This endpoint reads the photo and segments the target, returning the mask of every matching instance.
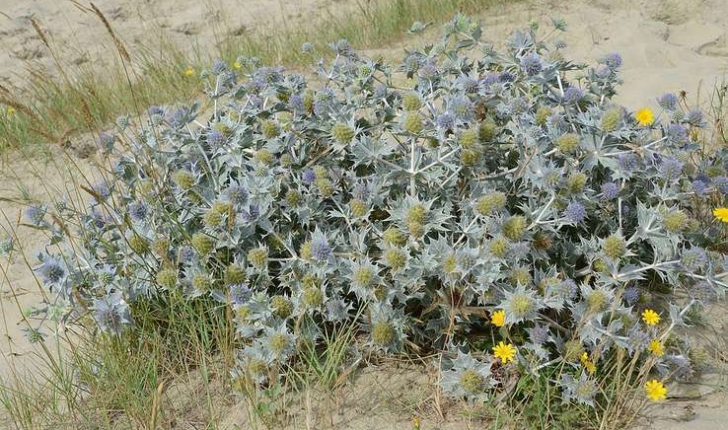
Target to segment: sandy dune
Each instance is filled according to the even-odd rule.
[[[496,13],[482,12],[486,39],[501,40],[512,30],[535,20],[543,22],[551,15],[565,18],[569,25],[568,32],[558,36],[568,43],[569,57],[575,60],[589,62],[607,53],[618,52],[624,58],[623,85],[618,100],[630,108],[655,104],[655,98],[666,91],[686,92],[689,103],[708,104],[714,85],[728,82],[728,0],[533,0],[505,6]],[[96,4],[110,20],[118,34],[132,47],[144,41],[152,31],[161,28],[178,43],[204,50],[213,45],[222,30],[213,23],[223,19],[234,34],[266,30],[271,23],[287,25],[313,20],[327,9],[335,13],[355,5],[351,0],[207,0],[98,0]],[[108,37],[96,19],[69,1],[49,0],[0,0],[0,84],[22,85],[26,61],[30,60],[51,66],[52,61],[27,19],[33,15],[64,53],[64,62],[103,68],[112,54]],[[672,401],[654,411],[657,421],[645,428],[676,429],[728,429],[728,412],[725,377],[718,374],[712,380],[714,394],[693,399]],[[26,359],[31,348],[20,331],[20,314],[14,302],[7,299],[11,287],[3,280],[0,284],[0,302],[7,332],[0,343],[0,369],[8,369],[6,359]],[[64,181],[59,175],[40,173],[51,169],[27,167],[26,161],[19,161],[10,168],[3,166],[0,196],[17,197],[21,183],[32,197],[43,198],[48,194],[41,185],[44,179],[60,184]],[[37,299],[37,289],[32,274],[21,259],[12,262],[0,261],[15,292],[19,292],[20,306],[25,307]],[[400,58],[403,46],[424,42],[410,37],[392,46],[365,51],[371,55]],[[43,243],[43,236],[22,227],[17,233],[29,255]],[[14,225],[22,206],[0,202],[0,208],[9,220],[0,220],[2,227]],[[724,361],[727,325],[725,318],[716,322],[716,347],[722,344]],[[380,428],[406,428],[407,423],[395,420]],[[432,29],[423,38],[437,37],[440,29]],[[357,421],[365,429],[366,415]],[[717,312],[724,315],[726,307],[723,303]]]

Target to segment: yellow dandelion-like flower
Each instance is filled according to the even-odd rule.
[[[237,70],[241,70],[242,68],[242,64],[241,64],[237,61],[236,60],[233,64],[233,67]]]
[[[492,349],[495,357],[501,360],[502,363],[505,364],[509,362],[514,360],[517,352],[516,348],[511,344],[506,344],[501,340],[498,345],[494,346]]]
[[[8,117],[12,116],[16,113],[16,109],[14,107],[10,106],[8,106],[6,110],[6,113]]]
[[[652,354],[659,357],[663,355],[664,353],[664,347],[662,343],[657,339],[653,339],[650,343],[648,349]]]
[[[657,325],[660,321],[661,319],[659,314],[653,310],[651,309],[645,309],[642,314],[642,319],[647,325],[652,326]]]
[[[662,400],[666,399],[667,390],[663,383],[654,379],[647,382],[645,386],[645,391],[648,398],[649,399],[656,402]]]
[[[723,222],[728,222],[728,208],[722,207],[718,208],[713,209],[713,215],[718,219]]]
[[[498,327],[502,327],[505,323],[505,311],[503,310],[498,310],[493,313],[491,317],[491,322],[494,326]]]
[[[642,108],[637,111],[634,115],[640,125],[645,126],[652,124],[654,121],[654,116],[652,111],[648,108]]]
[[[587,352],[583,352],[581,357],[580,359],[582,366],[586,369],[589,374],[592,374],[596,372],[596,365],[589,358],[589,356]]]
[[[191,77],[196,75],[196,74],[195,70],[191,67],[187,67],[183,72],[183,75],[187,77]]]
[[[412,421],[413,426],[413,430],[420,430],[421,428],[421,421],[419,417],[414,417]]]

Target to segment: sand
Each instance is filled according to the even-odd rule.
[[[568,57],[576,61],[589,62],[607,53],[619,52],[624,60],[622,75],[624,83],[616,100],[632,109],[656,105],[655,98],[665,92],[685,92],[688,103],[706,107],[710,102],[713,88],[728,81],[728,0],[531,0],[499,7],[495,12],[484,11],[480,16],[485,25],[485,39],[502,41],[511,31],[535,20],[543,23],[551,16],[564,17],[569,25],[567,33],[553,35],[568,43]],[[214,0],[202,2],[195,0],[99,0],[94,2],[109,19],[115,30],[134,52],[156,31],[162,30],[177,43],[191,48],[210,49],[223,31],[214,22],[226,20],[226,33],[241,36],[253,31],[268,31],[271,25],[296,25],[313,20],[325,12],[338,13],[356,7],[356,2],[349,0],[256,0],[252,1]],[[63,62],[100,69],[111,64],[113,52],[109,38],[94,16],[71,2],[52,0],[0,0],[0,85],[22,87],[28,60],[53,68],[53,61],[27,19],[33,15],[63,54]],[[658,407],[650,413],[654,420],[643,428],[676,429],[728,429],[725,368],[717,367],[706,378],[705,385],[697,391],[680,387],[676,392],[688,394]],[[40,294],[32,273],[21,258],[10,262],[0,260],[10,282],[0,281],[0,302],[5,323],[0,329],[8,332],[0,342],[0,376],[6,373],[11,364],[24,367],[32,361],[32,347],[22,335],[18,305],[9,297],[16,292],[21,309],[37,301]],[[33,198],[44,199],[50,194],[41,184],[49,181],[61,189],[65,177],[33,162],[13,157],[3,166],[0,197],[19,197],[19,184]],[[389,411],[381,416],[372,412],[375,407],[354,409],[351,428],[407,428],[410,416]],[[409,36],[391,46],[365,50],[366,54],[399,59],[406,45],[419,44],[438,35],[440,29],[433,29],[418,37]],[[725,364],[728,326],[725,318],[716,320],[710,343],[723,351],[722,359]],[[44,243],[43,236],[27,228],[19,228],[18,236],[29,256]],[[0,202],[0,208],[7,218],[0,221],[4,229],[16,223],[23,205]],[[385,404],[401,395],[393,388],[395,395],[382,399]],[[716,314],[725,314],[726,304],[717,306]],[[231,414],[231,425],[237,418]]]

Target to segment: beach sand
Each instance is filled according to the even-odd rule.
[[[505,5],[495,12],[483,11],[479,17],[485,25],[485,40],[502,41],[513,29],[522,28],[533,20],[544,22],[549,16],[562,17],[568,24],[568,32],[554,35],[568,43],[567,56],[575,61],[593,63],[595,59],[612,52],[620,53],[624,61],[621,75],[624,83],[616,100],[633,110],[645,106],[656,107],[656,97],[665,92],[685,93],[689,105],[709,106],[714,86],[728,82],[728,0],[573,0],[534,0]],[[314,20],[324,12],[339,13],[357,5],[349,0],[301,0],[286,2],[275,0],[236,1],[224,0],[201,2],[197,0],[99,0],[94,2],[109,19],[115,31],[134,52],[154,31],[163,30],[174,42],[192,49],[211,49],[219,38],[221,29],[215,22],[225,19],[227,32],[242,37],[252,31],[270,31],[271,25],[293,25]],[[33,16],[63,54],[63,62],[100,69],[112,64],[114,51],[107,33],[94,16],[69,2],[53,0],[0,0],[0,85],[22,87],[29,60],[53,69],[53,61],[28,20]],[[20,310],[38,301],[41,294],[32,272],[19,255],[12,262],[0,261],[8,279],[0,283],[0,301],[6,334],[0,342],[0,377],[14,367],[27,368],[33,363],[32,347],[23,334]],[[650,410],[655,422],[645,424],[644,428],[705,430],[728,429],[725,368],[716,367],[703,388],[683,391],[686,397],[671,400]],[[63,193],[69,180],[55,168],[45,168],[34,161],[12,156],[3,168],[0,197],[18,198],[23,192],[35,199],[46,199],[55,193]],[[393,395],[370,397],[371,408],[352,407],[346,428],[410,429],[410,417],[392,411],[391,402],[416,388],[427,377],[409,369],[397,379],[385,378],[387,382],[395,381],[400,387],[389,385],[385,392]],[[364,54],[400,59],[405,47],[439,35],[439,29],[434,29],[421,36],[408,36],[390,46],[365,50]],[[717,305],[713,337],[709,340],[722,356],[716,356],[716,361],[725,364],[728,326],[724,303]],[[46,237],[31,228],[19,227],[15,231],[33,266],[33,253],[44,243]],[[0,208],[5,216],[0,225],[7,229],[17,224],[23,205],[0,201]],[[369,390],[374,382],[385,383],[368,369],[367,376],[356,382],[354,392],[383,392]],[[240,412],[231,406],[230,425],[243,419]],[[391,405],[377,415],[377,400]],[[467,428],[455,425],[443,424],[440,428]],[[55,184],[55,189],[48,190],[43,183]],[[417,398],[407,397],[408,403],[417,402]]]

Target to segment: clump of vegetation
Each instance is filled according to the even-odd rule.
[[[440,43],[407,53],[402,63],[394,68],[359,56],[344,39],[332,44],[334,60],[317,62],[323,86],[311,87],[302,76],[241,56],[234,68],[220,60],[201,75],[216,108],[207,122],[198,123],[197,106],[149,109],[150,125],[136,132],[121,118],[115,150],[110,136],[103,142],[115,166],[106,181],[89,190],[93,197],[85,211],[62,205],[34,209],[28,220],[54,237],[37,270],[53,296],[49,313],[69,323],[94,321],[101,333],[123,338],[150,327],[143,311],[172,302],[198,303],[214,314],[226,308],[234,320],[238,355],[233,375],[247,390],[278,385],[282,373],[273,371],[315,348],[330,328],[348,324],[368,348],[385,354],[441,352],[441,385],[446,393],[482,406],[495,397],[510,396],[525,403],[553,391],[593,420],[629,408],[638,385],[637,399],[664,399],[666,379],[692,374],[687,345],[674,330],[694,304],[724,295],[724,256],[713,250],[721,235],[710,214],[728,191],[724,150],[707,153],[696,139],[704,122],[700,111],[683,111],[669,94],[661,99],[661,112],[644,109],[632,113],[612,102],[619,81],[620,56],[610,54],[591,67],[565,60],[561,43],[547,44],[538,40],[536,27],[513,34],[502,53],[481,40],[478,22],[460,15],[447,25]],[[407,76],[405,89],[391,84],[395,72]]]

